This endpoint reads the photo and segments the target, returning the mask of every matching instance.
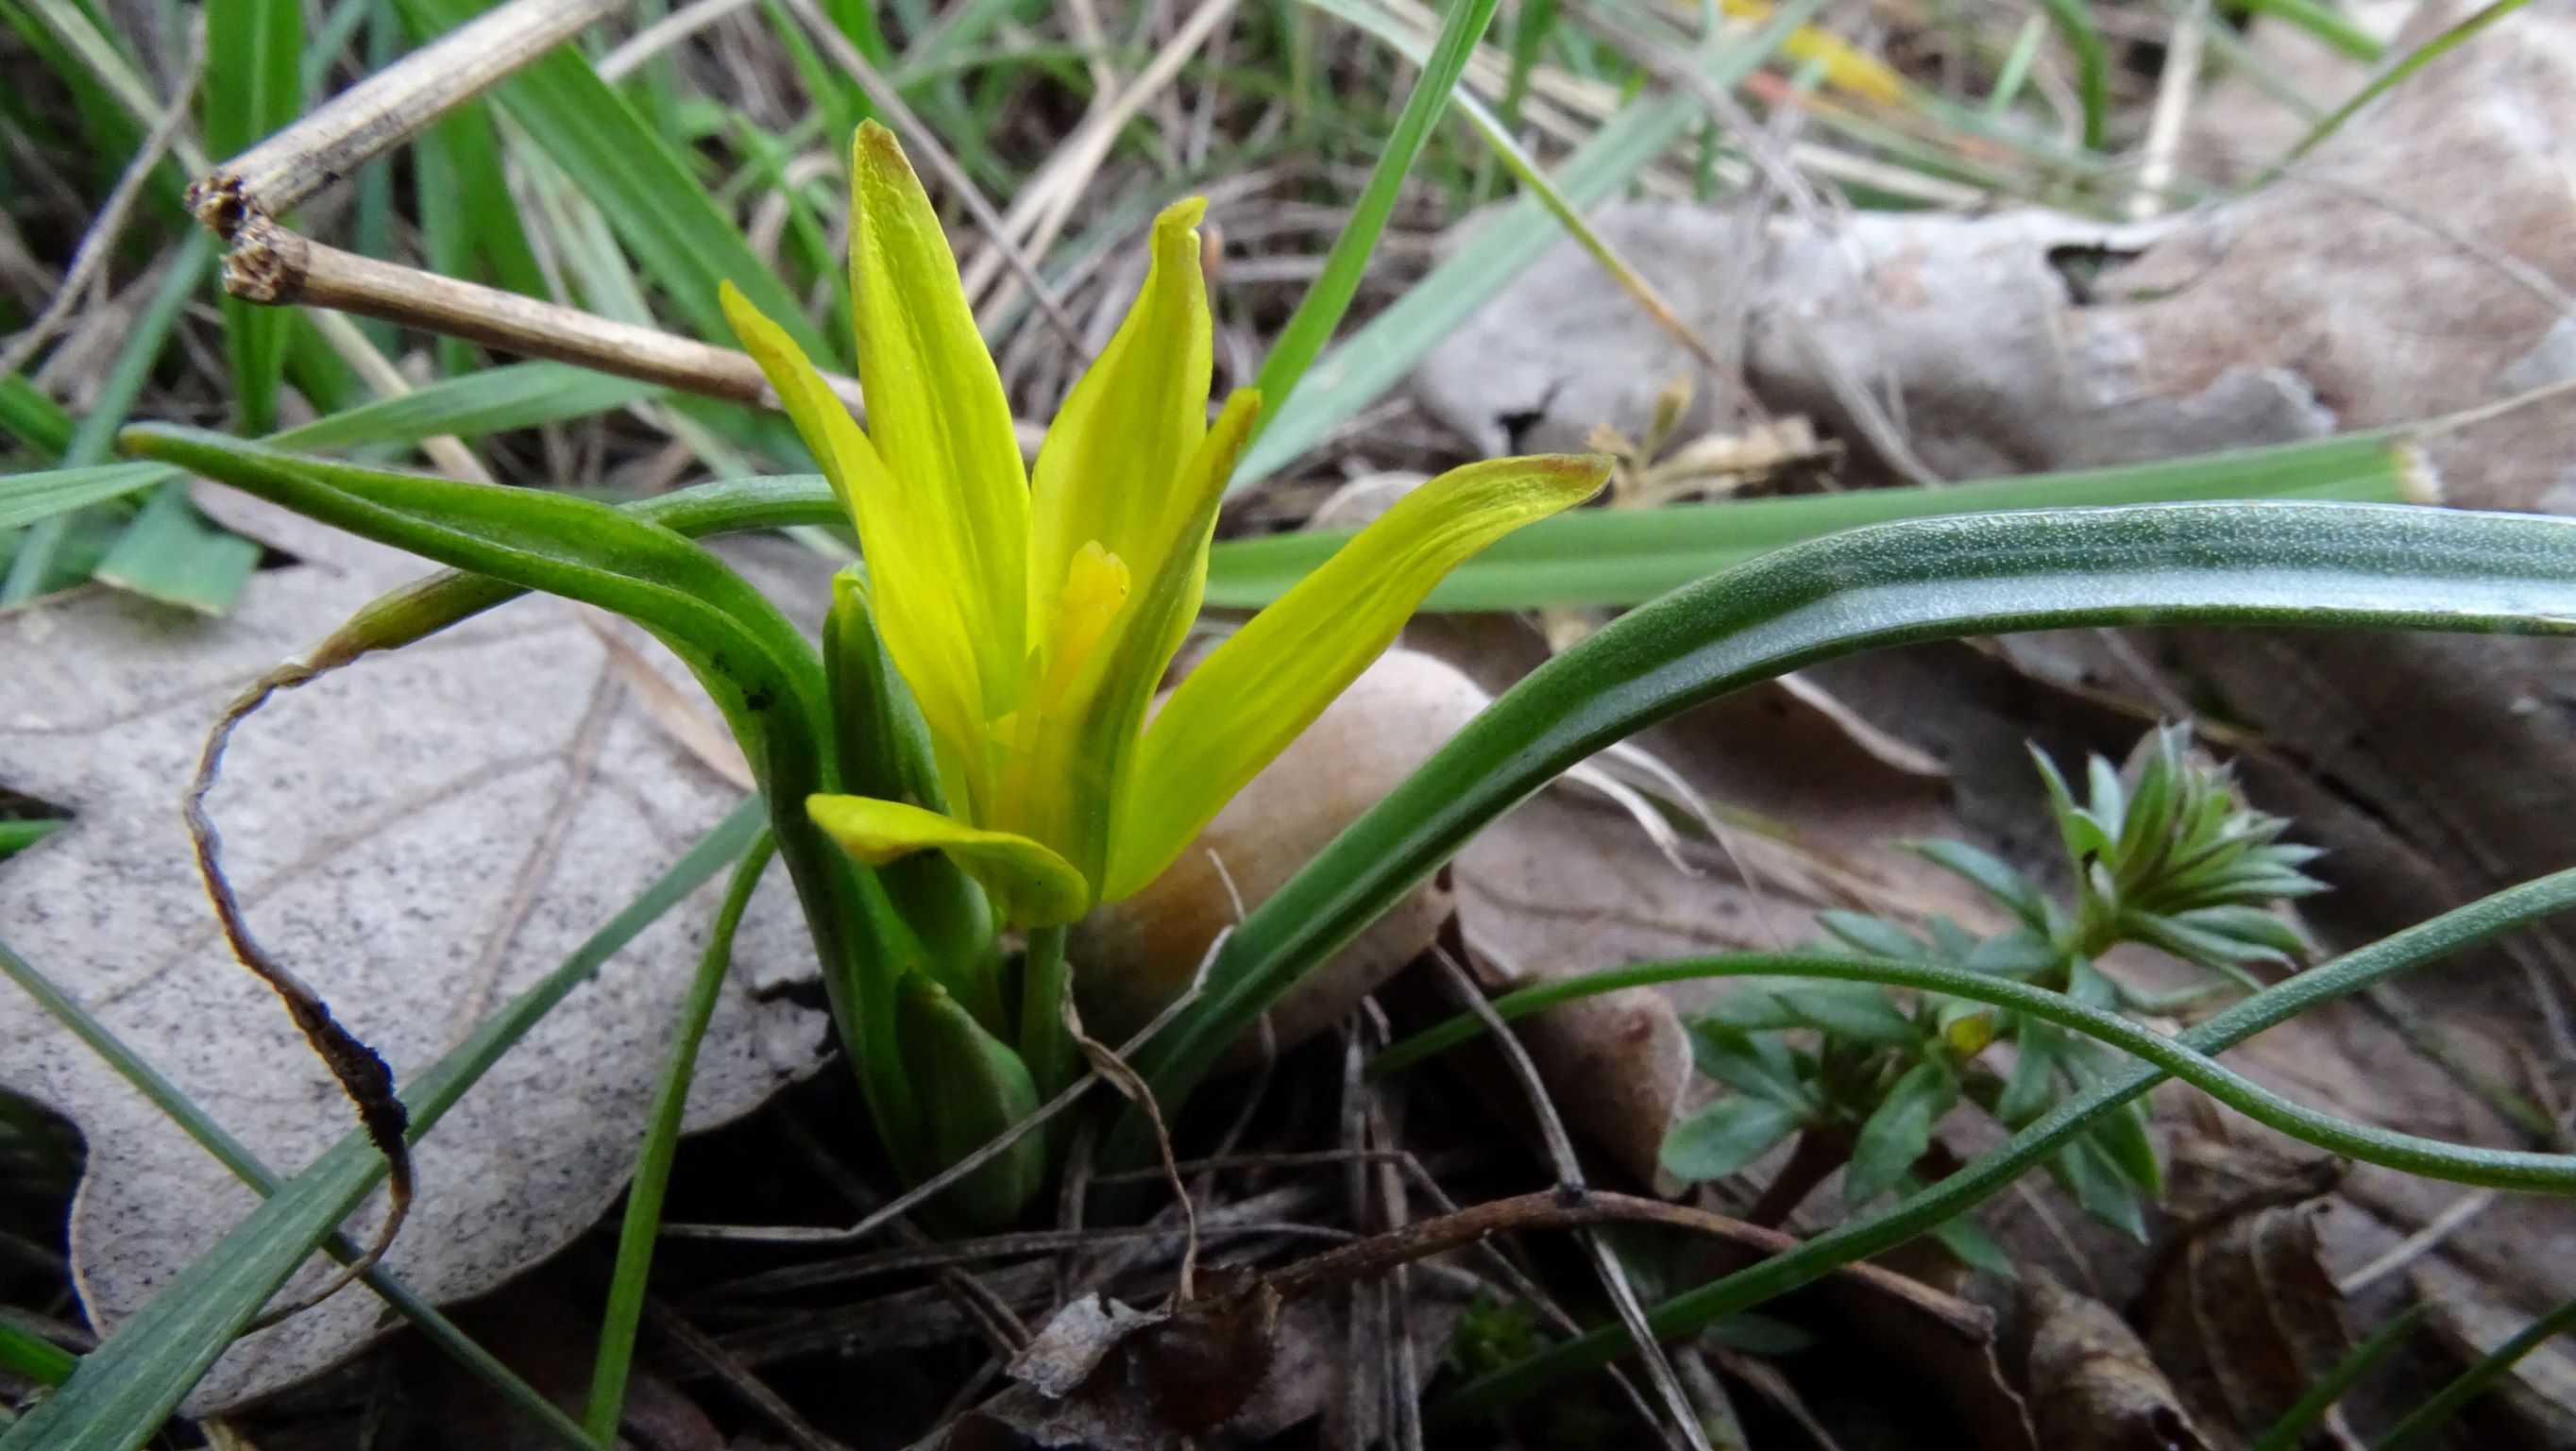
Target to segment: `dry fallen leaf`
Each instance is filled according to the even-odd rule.
[[[242,729],[211,804],[255,932],[406,1079],[614,915],[740,798],[657,723],[574,608],[542,598],[512,604],[404,651],[373,657],[276,700]],[[79,590],[0,618],[13,689],[0,713],[0,784],[76,812],[70,825],[0,867],[0,938],[53,978],[280,1174],[291,1174],[350,1129],[351,1111],[268,991],[228,957],[193,867],[177,805],[210,722],[236,689],[423,565],[235,497],[217,507],[302,561],[256,574],[228,619],[187,618],[109,590]],[[573,1239],[614,1200],[628,1175],[667,1038],[721,886],[714,883],[653,926],[561,1005],[442,1120],[418,1151],[419,1199],[388,1263],[433,1302],[479,1294]],[[82,1128],[90,1153],[69,1229],[75,1277],[94,1323],[109,1333],[250,1210],[253,1195],[55,1022],[0,991],[0,1081],[57,1109]],[[698,1128],[741,1114],[818,1061],[827,1041],[821,1015],[751,988],[811,974],[800,918],[774,872],[737,943],[737,974],[703,1047],[688,1122]],[[391,1316],[355,1288],[228,1351],[186,1404],[197,1415],[232,1406],[311,1375],[360,1348]],[[379,1196],[350,1225],[360,1237],[382,1214]]]
[[[2222,1446],[2242,1446],[2271,1426],[2315,1383],[2334,1369],[2351,1347],[2336,1286],[2322,1259],[2315,1222],[2327,1207],[2322,1197],[2272,1202],[2322,1187],[2312,1180],[2184,1224],[2161,1253],[2137,1313],[2148,1348],[2201,1428]],[[2357,1444],[2331,1416],[2304,1443],[2315,1451],[2345,1451]]]
[[[2209,1445],[2133,1330],[2106,1304],[2066,1288],[2046,1271],[2028,1270],[2021,1284],[2021,1311],[2027,1322],[2029,1399],[2038,1444],[2053,1451],[2208,1451]]]

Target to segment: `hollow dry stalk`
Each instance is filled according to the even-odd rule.
[[[509,0],[375,73],[191,184],[187,201],[201,223],[228,239],[247,218],[277,218],[429,127],[442,116],[594,22],[624,7],[629,0]]]

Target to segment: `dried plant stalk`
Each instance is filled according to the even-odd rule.
[[[300,304],[329,308],[479,343],[503,352],[565,362],[709,397],[773,408],[778,403],[754,361],[744,353],[489,287],[364,257],[311,240],[261,216],[242,219],[224,263],[224,287],[236,297],[263,304]],[[861,405],[857,381],[826,376],[834,391],[854,410]]]
[[[201,223],[229,239],[248,217],[278,217],[355,171],[366,162],[413,137],[454,108],[594,22],[624,7],[629,0],[510,0],[374,74],[190,185],[187,201]]]

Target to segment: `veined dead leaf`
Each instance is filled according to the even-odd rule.
[[[226,865],[267,948],[322,991],[342,1020],[407,1079],[605,922],[740,797],[662,728],[572,606],[532,598],[282,695],[241,730],[210,806],[226,835]],[[226,619],[184,618],[112,591],[74,591],[0,618],[13,689],[0,713],[0,784],[74,811],[71,824],[0,867],[0,937],[60,984],[280,1174],[293,1173],[349,1129],[348,1107],[267,989],[228,957],[196,874],[177,807],[210,721],[238,688],[422,567],[421,563],[243,499],[209,497],[226,517],[302,559],[255,575]],[[477,1295],[560,1247],[595,1221],[628,1178],[668,1034],[714,907],[713,885],[653,926],[559,1007],[467,1095],[418,1149],[419,1200],[387,1263],[433,1302]],[[108,1334],[252,1207],[252,1194],[51,1018],[0,992],[0,1083],[55,1107],[82,1128],[90,1150],[69,1233],[75,1277],[92,1319]],[[810,952],[792,899],[774,873],[737,939],[737,970],[702,1049],[688,1123],[701,1128],[740,1114],[819,1061],[827,1040],[820,1014],[756,989],[811,975]],[[232,1348],[186,1402],[193,1415],[231,1407],[326,1369],[378,1333],[383,1307],[355,1288]],[[379,1198],[349,1226],[360,1238],[381,1214]]]

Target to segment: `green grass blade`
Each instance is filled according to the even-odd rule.
[[[796,300],[762,262],[669,145],[646,126],[623,96],[606,84],[578,51],[559,47],[501,83],[494,92],[501,106],[601,210],[645,274],[656,283],[698,336],[721,342],[731,339],[717,300],[718,285],[730,279],[819,362],[843,357],[847,349],[827,346]],[[421,35],[439,34],[475,17],[482,7],[470,0],[400,0],[406,16]]]
[[[131,411],[190,296],[194,293],[215,253],[215,240],[209,233],[191,229],[161,280],[137,317],[101,389],[66,450],[63,463],[74,468],[97,464],[107,457],[116,433]],[[56,553],[69,533],[70,517],[58,514],[34,524],[0,583],[0,606],[15,604],[70,581],[57,577]]]
[[[2148,1091],[2165,1076],[2158,1067],[2140,1066],[2110,1077],[2052,1110],[1990,1153],[1880,1214],[1845,1224],[1784,1253],[1666,1301],[1648,1316],[1659,1336],[1678,1336],[1796,1288],[1844,1264],[1876,1255],[1938,1227],[2008,1186],[2085,1132],[2093,1120]],[[2489,896],[2275,985],[2177,1036],[2176,1041],[2204,1054],[2216,1054],[2288,1019],[2576,905],[2576,871],[2563,871]],[[1436,1408],[1435,1419],[1446,1422],[1493,1409],[1565,1377],[1615,1360],[1630,1343],[1616,1330],[1578,1337],[1468,1383]]]
[[[714,1014],[730,963],[734,937],[752,894],[775,850],[765,834],[736,867],[672,1037],[668,1060],[648,1116],[648,1126],[630,1186],[598,1342],[586,1424],[589,1435],[601,1445],[613,1444],[620,1426],[628,1378],[666,1190],[700,1046]]]
[[[2308,1108],[2225,1068],[2194,1048],[2114,1013],[2084,1006],[2067,995],[1989,973],[1894,960],[1813,954],[1744,953],[1641,964],[1523,990],[1494,1001],[1495,1014],[1504,1022],[1567,1001],[1627,987],[1731,977],[1772,977],[1894,986],[1989,1004],[2041,1019],[2147,1062],[2266,1126],[2332,1153],[2427,1178],[2540,1193],[2576,1194],[2576,1155],[2533,1153],[2457,1144],[2373,1127]],[[1410,1064],[1483,1033],[1484,1019],[1473,1013],[1460,1015],[1390,1049],[1370,1066],[1374,1075]]]
[[[720,560],[674,532],[594,500],[368,468],[290,453],[197,430],[144,424],[122,435],[127,448],[233,485],[300,513],[438,562],[607,609],[639,623],[686,663],[742,745],[765,797],[783,804],[772,824],[808,919],[836,1020],[849,1042],[881,1135],[909,1169],[916,1116],[891,1009],[896,983],[908,968],[929,966],[876,880],[824,836],[801,807],[810,795],[839,790],[836,758],[828,748],[832,716],[819,656],[776,607]]]
[[[1202,997],[1138,1058],[1162,1102],[1180,1102],[1222,1051],[1298,980],[1434,871],[1482,827],[1564,770],[1644,726],[1737,688],[1828,658],[1926,640],[2037,629],[2147,622],[2576,633],[2576,521],[2392,505],[2268,502],[2014,512],[1874,526],[1775,551],[1633,611],[1517,683],[1238,927],[1213,964]]]
[[[1269,406],[1268,423],[1237,468],[1230,487],[1239,488],[1280,468],[1383,395],[1416,362],[1539,257],[1558,236],[1541,201],[1525,196],[1488,218],[1459,248],[1367,325],[1315,362],[1295,397]],[[1694,97],[1666,96],[1630,105],[1568,159],[1557,175],[1557,187],[1574,207],[1590,207],[1616,192],[1683,136],[1703,114]],[[1731,89],[1821,8],[1821,0],[1793,0],[1776,11],[1753,36],[1700,62],[1701,74],[1713,86]]]
[[[2403,1451],[2443,1424],[2525,1356],[2549,1340],[2576,1327],[2576,1299],[2560,1305],[2499,1346],[2420,1405],[2374,1444],[2371,1451]]]
[[[1635,605],[1772,549],[1853,527],[1916,518],[2028,508],[2295,497],[2373,503],[2408,502],[2420,496],[2419,469],[2403,433],[2392,429],[2169,462],[2026,476],[1933,488],[1903,487],[1626,510],[1590,509],[1562,514],[1517,531],[1454,572],[1424,601],[1429,610],[1510,610],[1567,605]],[[1350,536],[1347,531],[1309,531],[1224,541],[1211,550],[1206,599],[1211,607],[1256,608],[1270,602],[1331,555]]]
[[[2430,1302],[2418,1300],[2408,1305],[2353,1348],[2329,1372],[2306,1391],[2249,1447],[2247,1451],[2299,1451],[2310,1431],[2363,1374],[2386,1357],[2429,1313]]]
[[[70,1377],[78,1363],[78,1357],[71,1352],[37,1336],[5,1318],[0,1318],[0,1370],[42,1386],[59,1386]]]
[[[70,445],[77,423],[69,414],[20,375],[13,374],[0,381],[0,430],[18,439],[27,448],[47,457],[59,456]]]
[[[184,479],[172,479],[160,485],[92,573],[94,579],[135,594],[211,617],[227,612],[263,555],[259,544],[210,525],[191,503]]]
[[[2522,7],[2528,0],[2493,0],[2487,5],[2421,45],[2318,123],[2265,178],[2266,182],[2280,170],[2306,157],[2358,112],[2449,51]]]
[[[2039,7],[2046,13],[2075,58],[2082,119],[2082,143],[2087,150],[2100,151],[2106,143],[2109,102],[2108,54],[2104,39],[2091,14],[2089,0],[2038,0]]]
[[[1500,0],[1458,0],[1451,8],[1346,223],[1338,232],[1319,273],[1270,347],[1254,383],[1265,403],[1265,417],[1276,417],[1338,326],[1358,290],[1368,259],[1391,214],[1407,175],[1448,104]]]
[[[0,478],[0,529],[28,525],[56,514],[138,492],[172,477],[168,467],[146,463],[128,463],[52,470]]]
[[[232,157],[297,118],[300,111],[303,18],[300,0],[207,0],[203,130],[207,146],[222,157]],[[291,311],[250,303],[226,294],[222,300],[240,427],[248,433],[266,433],[274,428],[277,390],[284,374]]]
[[[80,1364],[68,1381],[0,1438],[0,1451],[129,1451],[154,1435],[195,1382],[299,1266],[382,1179],[386,1164],[362,1133],[354,1130],[263,1203]],[[474,1030],[465,1040],[407,1085],[403,1095],[415,1141],[560,1001],[665,912],[744,853],[762,830],[762,805],[748,800],[556,969]]]
[[[337,449],[363,444],[409,443],[440,434],[473,437],[586,417],[659,395],[662,390],[642,382],[559,363],[531,362],[485,369],[425,386],[404,395],[383,398],[273,435],[266,442],[307,451]]]
[[[263,1196],[276,1195],[283,1181],[241,1142],[208,1116],[182,1091],[47,976],[0,943],[0,974],[14,982],[37,1006],[77,1037],[237,1178]],[[413,1323],[425,1337],[491,1386],[532,1421],[571,1446],[589,1451],[585,1433],[547,1399],[466,1334],[381,1264],[363,1274],[364,1283]],[[343,1264],[355,1259],[361,1251],[343,1235],[334,1230],[319,1247]]]

